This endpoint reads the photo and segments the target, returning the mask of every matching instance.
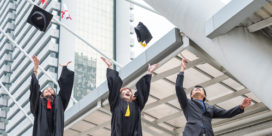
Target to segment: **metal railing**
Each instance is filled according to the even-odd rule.
[[[19,105],[17,101],[13,96],[3,84],[4,83],[0,82],[0,85],[9,96],[14,102],[16,105],[25,115],[30,121],[33,125],[34,123],[32,119],[23,108]]]
[[[57,18],[53,17],[52,19],[58,24],[64,28],[73,35],[79,39],[91,48],[104,57],[112,61],[117,67],[122,68],[122,65],[117,62],[109,57],[105,54],[97,49],[90,43],[85,39],[75,32],[73,31],[67,26],[58,20]],[[29,0],[24,0],[26,1],[33,5],[36,5],[33,1]]]

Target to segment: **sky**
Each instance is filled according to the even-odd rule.
[[[154,43],[158,40],[175,27],[173,24],[163,17],[152,12],[142,8],[135,5],[134,6],[133,12],[134,16],[134,21],[132,24],[133,26],[137,26],[138,23],[141,22],[148,28],[151,33],[153,37],[153,38],[148,44],[146,47],[143,47],[137,42],[135,33],[134,36],[133,34],[135,41],[134,46],[132,50],[134,51],[134,58],[136,57],[145,50],[147,49]],[[145,6],[151,7],[142,0],[137,0],[137,2]]]
[[[226,4],[230,2],[232,0],[219,0]]]
[[[140,22],[144,23],[151,33],[153,37],[153,38],[150,42],[146,47],[143,47],[137,42],[135,33],[134,35],[133,35],[135,39],[134,45],[136,45],[132,48],[132,52],[135,59],[139,54],[140,54],[147,49],[154,43],[166,34],[176,26],[174,25],[162,16],[158,15],[157,14],[143,8],[136,5],[134,5],[133,13],[134,15],[134,21],[132,24],[133,26],[137,26],[138,22]],[[137,0],[136,2],[143,5],[148,7],[151,9],[153,8],[149,6],[149,5],[142,0]],[[230,2],[232,0],[219,0],[226,4]]]

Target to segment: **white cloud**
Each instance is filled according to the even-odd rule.
[[[219,0],[226,4],[230,2],[232,0]]]

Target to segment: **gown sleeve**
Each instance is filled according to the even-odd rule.
[[[40,86],[38,80],[35,75],[34,72],[31,77],[30,93],[30,98],[29,96],[30,104],[30,110],[33,115],[33,116],[37,116],[38,115],[38,111],[40,103],[40,94],[41,96]]]
[[[239,114],[244,112],[244,110],[240,108],[240,104],[239,106],[237,106],[229,110],[225,110],[220,108],[218,108],[214,106],[213,105],[213,109],[214,115],[213,113],[213,118],[230,118],[235,116]]]
[[[187,105],[188,101],[188,99],[184,90],[183,85],[184,76],[184,72],[182,72],[178,74],[176,81],[176,93],[177,97],[182,109],[185,109]]]
[[[66,109],[70,99],[73,87],[74,76],[74,72],[68,69],[67,66],[64,66],[62,70],[62,72],[60,77],[58,81],[58,82],[60,89],[59,94],[58,94],[60,97],[61,98],[64,110]]]
[[[108,68],[107,71],[107,82],[109,91],[109,95],[108,100],[109,100],[110,108],[111,112],[113,112],[113,110],[116,106],[120,98],[120,90],[122,86],[123,83],[120,77],[119,78],[119,73],[116,71]]]
[[[144,107],[148,99],[148,98],[150,91],[151,77],[153,76],[150,74],[148,74],[146,75],[139,80],[136,84],[136,87],[137,91],[135,93],[136,100],[135,100],[136,102],[140,108],[141,111]]]

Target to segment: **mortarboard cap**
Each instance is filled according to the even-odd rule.
[[[42,9],[35,5],[34,6],[27,20],[27,22],[35,27],[40,30],[44,32],[45,32],[47,28],[50,23],[53,16],[52,14]]]
[[[141,22],[139,22],[139,24],[134,28],[136,33],[138,42],[140,42],[142,46],[146,46],[146,44],[148,44],[152,38],[152,35],[151,34],[145,25]],[[145,45],[144,43],[145,41]]]

